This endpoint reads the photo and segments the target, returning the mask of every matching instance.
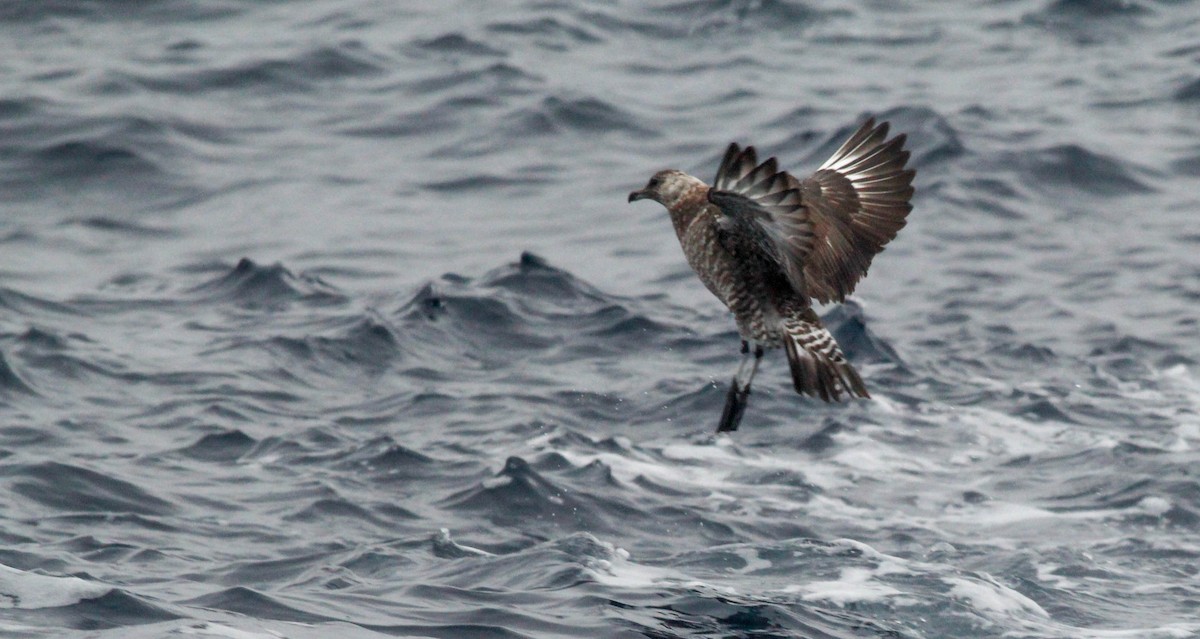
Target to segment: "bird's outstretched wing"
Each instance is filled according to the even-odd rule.
[[[888,123],[877,125],[869,118],[816,173],[803,181],[779,170],[775,157],[758,164],[755,149],[729,145],[707,198],[723,211],[722,229],[742,241],[739,246],[756,248],[761,257],[780,266],[794,290],[823,302],[842,301],[865,274],[875,254],[904,226],[914,188],[910,185],[915,171],[903,168],[910,154],[903,149],[904,134],[887,141]]]
[[[815,235],[814,247],[804,266],[805,292],[821,303],[840,302],[853,291],[859,280],[865,275],[872,260],[905,224],[914,190],[911,184],[915,171],[904,168],[910,154],[902,148],[907,137],[902,134],[887,141],[888,123],[875,124],[873,118],[867,120],[814,174],[800,183],[799,189]]]
[[[782,270],[797,290],[803,290],[805,257],[813,248],[813,227],[803,204],[799,182],[785,172],[778,171],[776,158],[770,158],[759,165],[754,147],[742,149],[735,143],[729,146],[708,195],[709,201],[718,206],[723,214],[719,224],[723,244],[727,250],[740,254],[745,259],[758,260],[775,265]]]

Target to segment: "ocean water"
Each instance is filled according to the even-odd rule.
[[[1200,625],[1200,5],[1182,0],[1016,0],[952,3],[761,0],[428,2],[49,1],[0,3],[0,629],[2,637],[436,638],[1196,638]],[[870,114],[908,134],[918,189],[908,226],[877,260],[849,304],[822,310],[875,399],[831,406],[794,395],[781,352],[768,354],[740,431],[713,436],[740,345],[730,316],[688,270],[662,207],[624,200],[655,170],[673,166],[710,179],[727,143],[753,144],[804,176]]]

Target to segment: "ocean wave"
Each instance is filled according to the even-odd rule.
[[[603,38],[599,33],[578,25],[568,23],[559,17],[543,16],[533,17],[519,21],[493,21],[486,26],[487,31],[500,36],[513,36],[530,39],[536,45],[542,48],[558,51],[566,50],[573,45],[600,42]]]
[[[1155,190],[1138,176],[1139,167],[1115,157],[1095,152],[1077,144],[1067,144],[1042,148],[1032,152],[1009,153],[1002,161],[1007,165],[1017,167],[1025,184],[1040,189],[1098,196],[1108,196],[1149,193]]]
[[[31,395],[37,394],[33,387],[14,369],[3,352],[0,352],[0,388],[5,394],[12,393]]]
[[[128,20],[149,22],[200,21],[234,17],[241,13],[243,8],[235,3],[221,2],[192,3],[175,0],[152,0],[148,1],[128,0],[102,1],[96,0],[52,0],[31,5],[20,3],[6,3],[0,6],[0,20],[16,22],[51,22],[55,20],[77,20],[83,24],[89,21]]]
[[[508,62],[493,62],[477,68],[464,69],[454,66],[405,83],[408,89],[418,95],[435,95],[453,90],[470,91],[472,96],[512,96],[529,94],[545,81],[540,76]]]
[[[593,506],[576,492],[565,490],[533,469],[523,458],[510,457],[504,467],[495,477],[486,479],[476,487],[448,497],[443,504],[447,507],[456,510],[473,512],[497,525],[510,526],[525,522],[534,529],[548,527],[556,528],[561,526],[567,529],[611,530],[609,524],[597,514]]]
[[[457,55],[462,54],[467,56],[490,57],[502,57],[506,55],[504,51],[468,37],[461,33],[451,33],[441,35],[434,38],[418,40],[415,44],[419,49],[432,53],[442,55]]]
[[[1142,29],[1143,20],[1154,13],[1144,3],[1133,0],[1054,0],[1038,10],[1027,13],[1021,17],[1020,23],[1054,34],[1067,37],[1079,45],[1094,46],[1115,40],[1125,42]]]
[[[344,297],[328,284],[313,276],[294,274],[281,264],[263,266],[243,257],[232,269],[214,279],[191,288],[188,292],[196,299],[208,302],[230,302],[248,308],[275,307],[298,301],[315,304],[338,304],[344,301]]]
[[[308,612],[302,603],[289,603],[286,598],[271,596],[243,586],[237,586],[193,598],[184,602],[190,605],[238,613],[256,618],[277,620],[308,624],[326,623],[335,621],[334,617]]]
[[[340,82],[358,78],[370,78],[380,75],[387,61],[354,40],[298,52],[288,58],[274,59],[253,59],[222,67],[208,68],[163,76],[142,73],[128,76],[132,81],[149,91],[187,95],[221,91],[243,91],[268,93],[309,91],[322,84]]]
[[[661,21],[669,18],[674,22],[683,19],[687,34],[718,32],[732,29],[743,30],[755,28],[766,29],[793,29],[809,26],[832,13],[816,9],[805,3],[788,0],[689,0],[682,2],[677,2],[656,8],[655,12]]]
[[[1177,88],[1173,94],[1175,100],[1186,103],[1191,103],[1200,102],[1200,79],[1195,79]]]
[[[490,271],[477,280],[445,280],[424,287],[398,311],[401,338],[407,349],[419,349],[423,357],[464,357],[490,368],[515,357],[532,358],[548,363],[635,352],[660,342],[671,342],[687,334],[686,329],[646,316],[639,302],[606,294],[534,255],[525,252],[519,261]]]
[[[488,131],[473,131],[471,135],[451,144],[440,147],[432,153],[432,157],[460,159],[484,156],[511,150],[514,146],[535,137],[554,137],[565,134],[585,136],[602,135],[620,136],[626,139],[653,139],[658,135],[631,113],[603,100],[592,97],[570,98],[548,96],[529,104],[506,109]],[[553,179],[558,165],[542,163],[519,176],[476,175],[465,178],[426,183],[429,187],[442,190],[459,189],[482,189],[494,186],[545,184]],[[486,108],[498,110],[499,105],[487,104]],[[526,98],[520,102],[532,102]],[[431,124],[437,125],[436,117]]]
[[[94,512],[156,516],[163,516],[173,513],[175,509],[170,501],[156,496],[129,482],[98,471],[76,465],[48,461],[29,464],[9,465],[0,470],[0,476],[8,485],[8,489],[53,511],[70,513],[79,512]]]
[[[193,192],[196,188],[178,172],[180,159],[190,155],[185,140],[200,127],[180,122],[133,116],[81,116],[69,113],[60,105],[38,106],[39,114],[20,119],[20,124],[9,129],[7,148],[0,149],[0,156],[8,166],[3,182],[7,190],[3,200],[26,200],[49,197],[59,197],[74,207],[80,206],[70,195],[72,190],[83,189],[93,193],[106,193],[113,198],[137,201],[154,201]]]

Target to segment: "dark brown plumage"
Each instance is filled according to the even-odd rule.
[[[629,201],[651,198],[666,206],[687,260],[705,285],[733,312],[743,341],[744,358],[730,390],[718,431],[735,430],[748,400],[750,385],[765,347],[785,347],[796,392],[834,402],[846,397],[869,397],[864,383],[812,309],[811,299],[823,303],[844,301],[867,271],[874,256],[899,232],[911,207],[913,170],[904,168],[910,154],[903,149],[905,135],[887,140],[888,123],[876,126],[872,118],[862,125],[814,174],[802,181],[779,169],[774,157],[759,164],[755,148],[729,145],[712,186],[676,170],[659,171],[642,190],[630,193]],[[745,376],[751,350],[753,344],[754,361]]]

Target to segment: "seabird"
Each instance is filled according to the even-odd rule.
[[[887,140],[889,125],[869,119],[812,175],[802,181],[779,169],[774,156],[759,164],[754,147],[730,143],[711,186],[679,170],[659,170],[642,189],[629,193],[629,202],[652,198],[666,207],[687,261],[706,287],[733,313],[741,338],[742,361],[733,379],[717,432],[736,431],[748,402],[750,386],[766,348],[785,348],[796,392],[834,403],[850,397],[870,398],[864,382],[812,308],[812,303],[843,302],[867,271],[872,260],[905,224],[912,204],[914,170],[904,168],[910,153],[904,149],[905,134]]]

